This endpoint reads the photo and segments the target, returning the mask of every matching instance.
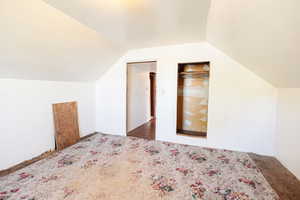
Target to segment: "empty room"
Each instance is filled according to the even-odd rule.
[[[300,0],[256,0],[250,1],[228,0],[29,0],[0,0],[0,200],[300,200],[300,58]]]

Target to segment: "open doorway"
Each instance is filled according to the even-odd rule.
[[[127,124],[127,136],[131,136],[138,137],[151,140],[155,140],[156,108],[156,68],[157,64],[154,60],[150,62],[146,62],[128,63],[127,66]]]

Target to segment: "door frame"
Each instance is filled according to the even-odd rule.
[[[126,101],[125,105],[126,109],[125,108],[126,112],[126,115],[125,113],[126,119],[125,124],[126,122],[125,129],[126,129],[125,131],[126,137],[129,131],[128,130],[128,86],[129,88],[128,81],[128,67],[129,67],[128,65],[132,64],[136,64],[151,63],[155,63],[156,65],[156,74],[157,76],[157,71],[158,61],[156,60],[150,60],[146,61],[138,61],[130,62],[126,62]],[[157,98],[157,91],[159,90],[156,90],[156,100]],[[157,104],[154,106],[156,106],[155,111],[157,110],[156,107],[157,109]],[[156,133],[155,134],[155,140],[156,138]],[[156,128],[155,127],[155,132],[156,132]],[[157,85],[156,83],[156,87],[157,89]],[[155,117],[157,117],[156,115]]]
[[[150,107],[151,117],[156,118],[156,97],[157,87],[156,72],[151,72],[149,73],[150,83]]]

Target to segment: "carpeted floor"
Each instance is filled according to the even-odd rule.
[[[187,200],[268,200],[279,199],[278,195],[274,192],[252,160],[246,153],[212,149],[155,141],[151,141],[130,137],[125,137],[97,134],[65,150],[14,173],[0,178],[0,200],[17,200],[21,199],[30,200],[41,200],[48,199],[59,200],[63,199],[70,200],[92,200],[96,199],[115,200],[154,200],[158,199]]]

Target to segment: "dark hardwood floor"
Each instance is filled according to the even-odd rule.
[[[150,140],[155,140],[155,129],[156,121],[157,120],[153,119],[148,122],[127,133],[127,136],[130,136],[142,138]]]
[[[264,176],[271,186],[276,192],[279,196],[281,200],[300,200],[300,181],[274,157],[265,156],[257,155],[258,154],[249,153],[248,155],[254,160],[257,166],[261,171]]]

